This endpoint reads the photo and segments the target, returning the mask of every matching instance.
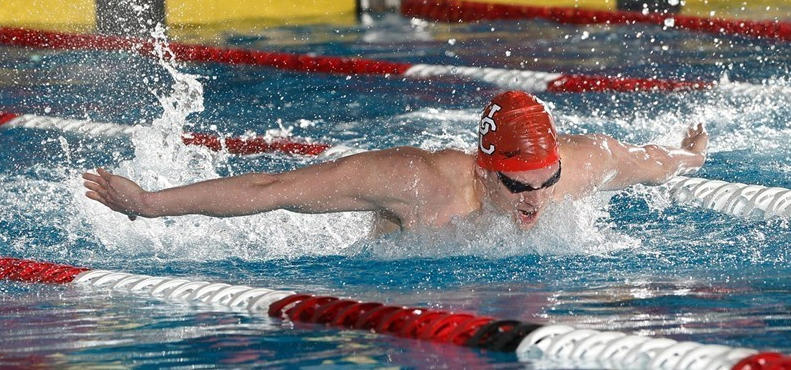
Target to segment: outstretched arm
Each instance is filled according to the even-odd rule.
[[[662,184],[674,176],[689,171],[695,170],[701,167],[705,161],[708,136],[702,123],[688,129],[687,133],[679,148],[674,148],[656,145],[635,146],[623,143],[608,137],[603,140],[610,151],[609,166],[614,175],[599,188],[605,190],[619,190],[634,184],[657,185]]]
[[[280,174],[271,174],[256,173],[205,181],[179,187],[150,192],[144,190],[131,180],[110,173],[102,169],[97,169],[98,175],[86,172],[83,176],[88,198],[95,200],[116,211],[131,216],[155,217],[191,214],[200,214],[221,217],[248,215],[278,209],[285,209],[305,213],[320,213],[338,211],[375,210],[387,207],[389,201],[397,201],[398,189],[389,189],[394,183],[389,177],[400,175],[387,169],[397,168],[399,156],[381,152],[368,152]]]

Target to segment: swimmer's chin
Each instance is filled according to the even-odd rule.
[[[515,217],[515,221],[518,227],[523,230],[529,230],[533,228],[537,222],[540,214],[539,210],[532,211],[516,210],[514,215]]]

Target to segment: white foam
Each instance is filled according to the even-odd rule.
[[[756,85],[749,90],[727,89],[717,89],[696,95],[680,95],[681,99],[674,107],[657,114],[644,111],[638,105],[630,114],[615,115],[600,111],[592,116],[575,114],[571,112],[556,111],[556,119],[560,133],[598,132],[613,135],[605,129],[609,123],[615,125],[622,131],[612,136],[625,141],[637,144],[648,142],[664,145],[677,146],[680,142],[687,127],[700,122],[705,123],[710,136],[709,153],[742,150],[751,150],[758,153],[771,154],[791,148],[787,144],[791,138],[791,117],[789,109],[791,105],[791,87],[788,81],[780,80],[767,81],[767,86]],[[785,123],[778,122],[776,117],[784,117]],[[678,100],[679,96],[669,97]],[[684,98],[693,96],[690,100]]]
[[[634,248],[640,245],[638,240],[615,232],[604,220],[609,216],[606,207],[611,194],[600,193],[594,196],[575,201],[566,201],[550,206],[540,218],[537,225],[529,231],[520,230],[511,217],[489,208],[483,210],[480,214],[454,220],[451,225],[438,229],[425,229],[412,232],[391,234],[380,239],[356,245],[359,254],[364,254],[383,259],[396,259],[418,257],[425,258],[455,256],[475,256],[494,258],[531,254],[549,255],[584,254],[605,254],[625,248]]]
[[[74,202],[85,222],[91,226],[93,233],[113,255],[133,255],[150,253],[173,259],[206,260],[238,257],[248,259],[265,259],[313,255],[342,254],[345,248],[366,235],[372,227],[370,213],[350,213],[327,215],[306,215],[283,211],[237,218],[213,218],[196,215],[155,219],[140,218],[133,222],[98,203],[85,198],[81,181],[75,180],[71,187]],[[155,190],[218,177],[215,169],[226,162],[227,156],[204,148],[182,145],[180,137],[189,115],[203,111],[203,87],[199,76],[180,72],[165,42],[163,29],[158,28],[154,35],[158,41],[155,48],[160,64],[173,78],[170,94],[158,96],[164,114],[144,130],[137,131],[132,138],[135,149],[135,158],[121,162],[112,172],[136,180],[144,189]],[[288,136],[292,127],[281,126],[277,129],[267,131],[267,136]]]

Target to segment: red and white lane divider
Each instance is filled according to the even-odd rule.
[[[514,352],[523,360],[543,358],[567,362],[583,368],[602,367],[621,369],[726,369],[742,370],[787,369],[791,364],[791,357],[775,352],[760,353],[750,349],[630,335],[625,333],[578,329],[562,325],[544,325],[513,320],[497,320],[490,317],[431,309],[388,305],[326,296],[317,296],[289,291],[167,277],[158,277],[76,267],[21,259],[0,257],[0,280],[5,279],[33,283],[71,283],[98,289],[148,296],[168,301],[198,302],[256,314],[265,313],[271,317],[298,322],[328,325],[342,330],[351,329],[362,330],[414,339],[466,346],[495,351]]]
[[[779,21],[761,21],[709,18],[671,14],[618,11],[594,10],[566,7],[550,7],[487,3],[471,1],[445,0],[401,0],[401,13],[406,16],[422,18],[437,21],[453,23],[503,19],[508,20],[531,19],[543,19],[565,24],[648,24],[693,31],[717,34],[726,34],[786,41],[791,41],[791,23]]]
[[[313,155],[319,155],[328,149],[330,145],[303,141],[297,141],[281,138],[272,139],[261,137],[224,137],[203,133],[186,133],[181,137],[184,144],[206,147],[214,151],[225,150],[232,154],[246,155],[277,152],[290,154]],[[0,112],[0,128],[23,128],[50,129],[68,132],[73,132],[97,136],[108,136],[129,135],[143,127],[108,123],[40,116],[26,114],[20,115]]]
[[[223,48],[175,43],[169,43],[170,48],[176,59],[184,61],[263,66],[295,71],[328,73],[350,75],[367,75],[400,76],[412,78],[453,77],[490,83],[503,88],[528,90],[532,92],[645,91],[673,91],[705,89],[717,86],[717,82],[668,80],[653,78],[640,78],[576,75],[532,71],[443,65],[413,64],[355,58],[349,58],[276,53],[254,50]],[[0,27],[0,45],[51,49],[123,51],[134,51],[153,56],[154,47],[152,41],[112,36],[64,33]]]
[[[663,185],[675,202],[694,205],[739,217],[758,219],[766,219],[778,217],[791,219],[791,189],[776,187],[769,187],[682,176],[676,176]],[[221,138],[215,135],[191,133],[181,137],[186,145],[197,145],[207,147],[215,151],[226,150],[232,154],[255,154],[276,152],[336,158],[362,152],[363,150],[342,146],[331,147],[327,144],[281,139],[270,140],[263,138]],[[0,112],[0,129],[17,127],[41,129],[50,129],[101,136],[129,135],[140,126],[134,126],[29,115],[19,115]]]

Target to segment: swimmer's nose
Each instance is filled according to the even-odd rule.
[[[525,192],[519,193],[520,195],[519,197],[519,201],[523,203],[536,203],[540,201],[541,199],[537,191],[531,191],[529,192]]]
[[[532,192],[526,192],[520,193],[518,200],[518,204],[526,205],[538,209],[542,208],[547,201],[548,197],[542,196],[537,190]]]

